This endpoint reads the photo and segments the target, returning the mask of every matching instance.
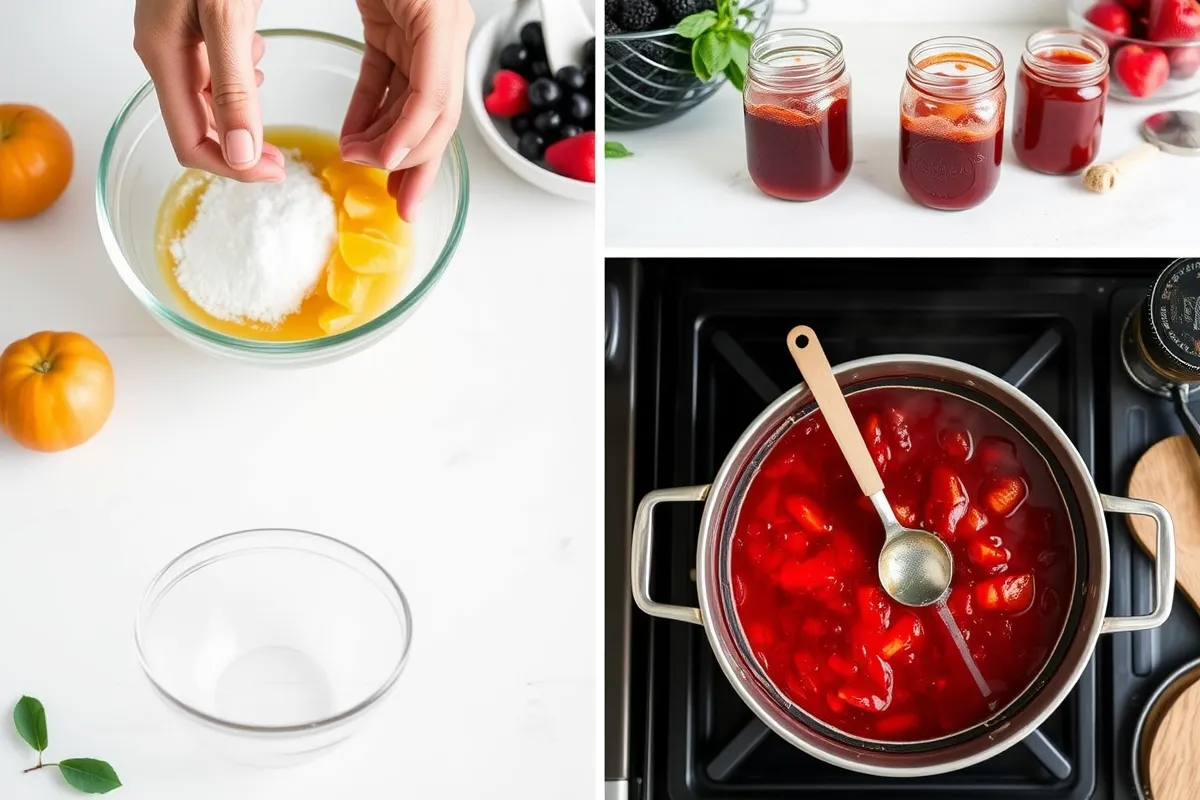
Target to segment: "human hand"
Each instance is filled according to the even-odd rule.
[[[260,0],[136,0],[134,48],[153,80],[169,138],[181,165],[244,181],[280,181],[284,178],[283,156],[277,148],[264,142],[257,90],[264,76],[256,67],[264,52],[264,40],[254,32]]]
[[[443,152],[450,141],[460,119],[467,44],[475,16],[467,0],[357,0],[363,20],[366,49],[358,83],[349,107],[341,135],[341,154],[347,160],[391,171],[387,190],[395,199],[400,217],[411,222],[416,208],[434,182]]]

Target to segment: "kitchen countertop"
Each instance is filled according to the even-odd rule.
[[[776,14],[770,27],[816,26],[842,37],[852,82],[854,164],[846,182],[830,196],[811,203],[788,203],[761,194],[746,171],[741,95],[728,85],[680,119],[642,131],[608,133],[606,139],[623,142],[635,156],[604,162],[606,247],[622,255],[648,255],[651,248],[804,248],[870,247],[903,248],[1135,248],[1142,255],[1177,256],[1195,246],[1195,209],[1200,190],[1200,158],[1163,157],[1145,165],[1122,186],[1102,197],[1083,188],[1081,178],[1047,176],[1027,170],[1015,157],[1007,130],[1001,180],[993,196],[976,209],[950,214],[919,206],[904,192],[897,173],[899,96],[909,49],[921,40],[948,33],[975,36],[996,44],[1005,55],[1011,122],[1013,83],[1024,41],[1035,29],[1064,22],[1061,9],[1043,23],[1004,23],[993,21],[955,22],[898,22],[842,22],[785,12]],[[1172,103],[1136,105],[1109,100],[1099,160],[1111,160],[1141,143],[1136,125],[1151,112],[1167,108],[1200,109],[1200,94]],[[813,1],[816,13],[831,6],[829,0]],[[936,5],[935,0],[923,0],[918,9]]]
[[[594,316],[594,207],[553,198],[520,181],[491,156],[466,116],[461,130],[468,153],[473,193],[466,232],[451,268],[416,314],[389,339],[343,362],[303,371],[261,371],[208,358],[171,337],[141,308],[111,268],[97,230],[92,191],[101,144],[113,117],[145,77],[131,47],[133,2],[71,2],[26,4],[0,26],[0,100],[41,104],[63,121],[76,142],[76,171],[66,195],[41,218],[0,225],[0,344],[42,329],[80,330],[105,348],[116,369],[117,406],[106,428],[87,445],[59,455],[37,455],[0,441],[0,642],[0,797],[39,800],[77,796],[52,774],[20,774],[35,756],[13,733],[9,710],[23,693],[47,704],[52,758],[90,756],[111,761],[127,786],[111,796],[137,800],[388,798],[579,798],[599,785],[596,774],[595,435],[597,380]],[[139,672],[132,639],[135,606],[154,573],[182,550],[217,534],[263,525],[300,527],[341,537],[382,561],[410,597],[414,619],[413,655],[394,692],[357,736],[322,760],[292,769],[264,772],[232,765],[197,749]],[[294,0],[264,4],[261,27],[307,26],[359,37],[353,1]],[[475,0],[480,20],[504,3]]]

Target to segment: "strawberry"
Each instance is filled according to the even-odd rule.
[[[488,114],[504,118],[510,118],[528,111],[530,107],[527,95],[528,91],[528,83],[523,76],[512,70],[501,69],[494,74],[490,91],[483,101]]]
[[[926,529],[930,530],[935,533],[947,543],[953,543],[957,537],[957,526],[967,513],[968,503],[961,503],[954,505],[947,505],[932,498],[926,503],[925,512]]]
[[[796,592],[813,592],[833,586],[837,581],[833,554],[827,549],[804,561],[789,561],[783,564],[777,575],[778,584],[785,590]]]
[[[780,456],[777,451],[767,457],[760,468],[760,474],[767,478],[774,480],[778,480],[788,474],[797,455],[795,451],[789,451]]]
[[[754,649],[763,649],[771,646],[776,640],[774,630],[765,624],[761,623],[752,623],[745,628],[745,635],[747,640]]]
[[[878,655],[868,656],[866,663],[866,675],[874,684],[876,688],[882,691],[890,698],[892,694],[894,682],[893,670],[890,664]]]
[[[977,533],[981,530],[988,524],[988,520],[985,514],[979,507],[972,503],[968,507],[966,512],[960,524],[965,531],[969,534]]]
[[[991,611],[996,611],[1013,614],[1020,613],[1026,610],[1032,605],[1034,593],[1034,575],[1027,573],[999,576],[978,583],[975,588],[975,599],[981,608]]]
[[[761,519],[769,521],[773,520],[781,493],[780,488],[778,484],[772,484],[766,491],[759,503],[755,507],[756,515]]]
[[[899,450],[903,452],[909,452],[912,448],[911,436],[905,415],[893,408],[888,410],[888,426],[893,439]]]
[[[1148,97],[1156,93],[1168,79],[1170,68],[1168,59],[1163,50],[1155,47],[1146,47],[1129,43],[1116,52],[1113,62],[1113,70],[1117,78],[1130,94],[1136,97]]]
[[[988,570],[994,570],[1007,564],[1011,556],[1010,551],[1004,546],[1000,537],[995,536],[977,538],[968,543],[967,550],[968,558],[975,564]]]
[[[847,685],[838,689],[837,696],[846,703],[858,709],[879,713],[885,711],[890,706],[891,700],[890,691],[885,697],[861,685],[851,686]]]
[[[872,569],[861,549],[851,537],[841,531],[836,531],[833,535],[830,549],[834,551],[837,567],[844,572],[868,572]]]
[[[831,670],[842,677],[848,679],[857,674],[858,670],[857,664],[845,657],[835,653],[830,655],[827,660],[827,664]]]
[[[892,610],[891,603],[882,589],[874,586],[860,586],[856,592],[856,597],[860,618],[869,631],[876,633],[882,633],[889,627]]]
[[[1117,37],[1128,37],[1132,30],[1132,21],[1130,10],[1119,3],[1110,1],[1100,2],[1090,8],[1085,15],[1086,19],[1097,27]]]
[[[947,428],[939,432],[938,437],[939,444],[945,453],[951,458],[960,462],[965,462],[971,457],[973,446],[972,438],[968,431],[958,428]]]
[[[946,506],[954,506],[967,502],[967,496],[965,488],[961,480],[953,470],[943,465],[939,465],[932,470],[930,486],[930,499]]]
[[[827,693],[826,698],[827,705],[833,713],[838,714],[842,713],[845,709],[846,705],[842,699],[833,693]]]
[[[545,152],[545,161],[552,170],[567,177],[586,182],[595,182],[595,164],[596,154],[595,131],[588,131],[551,144]]]
[[[977,458],[990,474],[1015,470],[1019,465],[1014,445],[1010,441],[997,437],[987,436],[982,438],[977,447]]]
[[[889,660],[898,653],[912,648],[924,634],[923,626],[917,617],[910,613],[904,615],[889,629],[880,653],[885,660]]]
[[[826,631],[825,623],[816,617],[807,617],[804,621],[801,628],[802,633],[809,638],[814,639],[818,639],[824,635]]]
[[[947,602],[952,615],[960,626],[964,626],[974,613],[971,588],[959,586],[952,590]],[[964,628],[963,633],[964,637],[969,637],[969,631]]]
[[[919,725],[920,719],[916,713],[907,712],[894,714],[879,719],[875,724],[875,731],[882,739],[894,739],[913,730]]]
[[[794,555],[802,557],[807,553],[808,547],[808,537],[804,531],[794,525],[789,527],[783,528],[780,532],[780,536],[783,548]]]
[[[893,512],[901,525],[911,528],[917,525],[917,512],[913,505],[899,502],[893,502],[892,505]]]
[[[992,480],[985,489],[983,499],[985,506],[1000,517],[1009,517],[1023,503],[1028,493],[1027,485],[1023,479],[1011,476]]]
[[[1147,36],[1151,41],[1160,42],[1200,39],[1200,5],[1194,0],[1149,0],[1149,25]]]
[[[1184,80],[1192,78],[1200,69],[1200,47],[1193,46],[1176,48],[1169,54],[1170,78],[1178,80]]]
[[[806,532],[815,535],[829,534],[833,529],[821,508],[810,498],[800,495],[789,497],[784,500],[784,507]]]

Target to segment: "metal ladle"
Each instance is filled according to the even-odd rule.
[[[863,493],[870,499],[884,526],[885,540],[878,562],[879,579],[886,592],[899,603],[913,607],[931,606],[948,596],[953,570],[953,557],[947,546],[937,535],[921,530],[902,527],[884,493],[883,481],[832,371],[831,367],[813,330],[804,325],[792,329],[788,336],[788,347],[801,373]]]
[[[1180,110],[1156,113],[1143,121],[1139,130],[1146,141],[1130,152],[1110,162],[1093,165],[1084,173],[1084,183],[1087,188],[1098,193],[1105,193],[1115,188],[1124,175],[1136,164],[1162,151],[1173,155],[1200,156],[1200,112]]]

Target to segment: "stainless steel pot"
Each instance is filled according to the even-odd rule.
[[[631,570],[634,599],[643,612],[659,617],[702,625],[722,670],[749,708],[785,741],[826,762],[861,773],[903,777],[930,775],[959,769],[986,759],[1015,744],[1036,729],[1066,697],[1085,668],[1101,634],[1157,628],[1171,613],[1175,575],[1173,526],[1167,511],[1157,503],[1099,494],[1078,452],[1057,423],[1020,390],[992,375],[962,362],[926,356],[899,355],[868,358],[847,363],[833,369],[839,383],[847,393],[883,386],[905,386],[952,393],[983,406],[1007,421],[1042,455],[1056,479],[1071,520],[1078,591],[1072,597],[1066,625],[1046,666],[1025,692],[987,720],[970,729],[937,740],[897,744],[854,738],[812,717],[782,694],[759,667],[737,623],[729,577],[730,553],[738,510],[750,480],[775,443],[791,426],[816,410],[811,394],[802,382],[779,398],[750,425],[730,451],[711,485],[664,489],[648,493],[640,503],[634,523]],[[704,502],[695,564],[700,608],[660,604],[649,597],[654,507],[667,502]],[[1154,608],[1149,615],[1129,617],[1105,617],[1111,568],[1105,512],[1151,516],[1157,525]]]

